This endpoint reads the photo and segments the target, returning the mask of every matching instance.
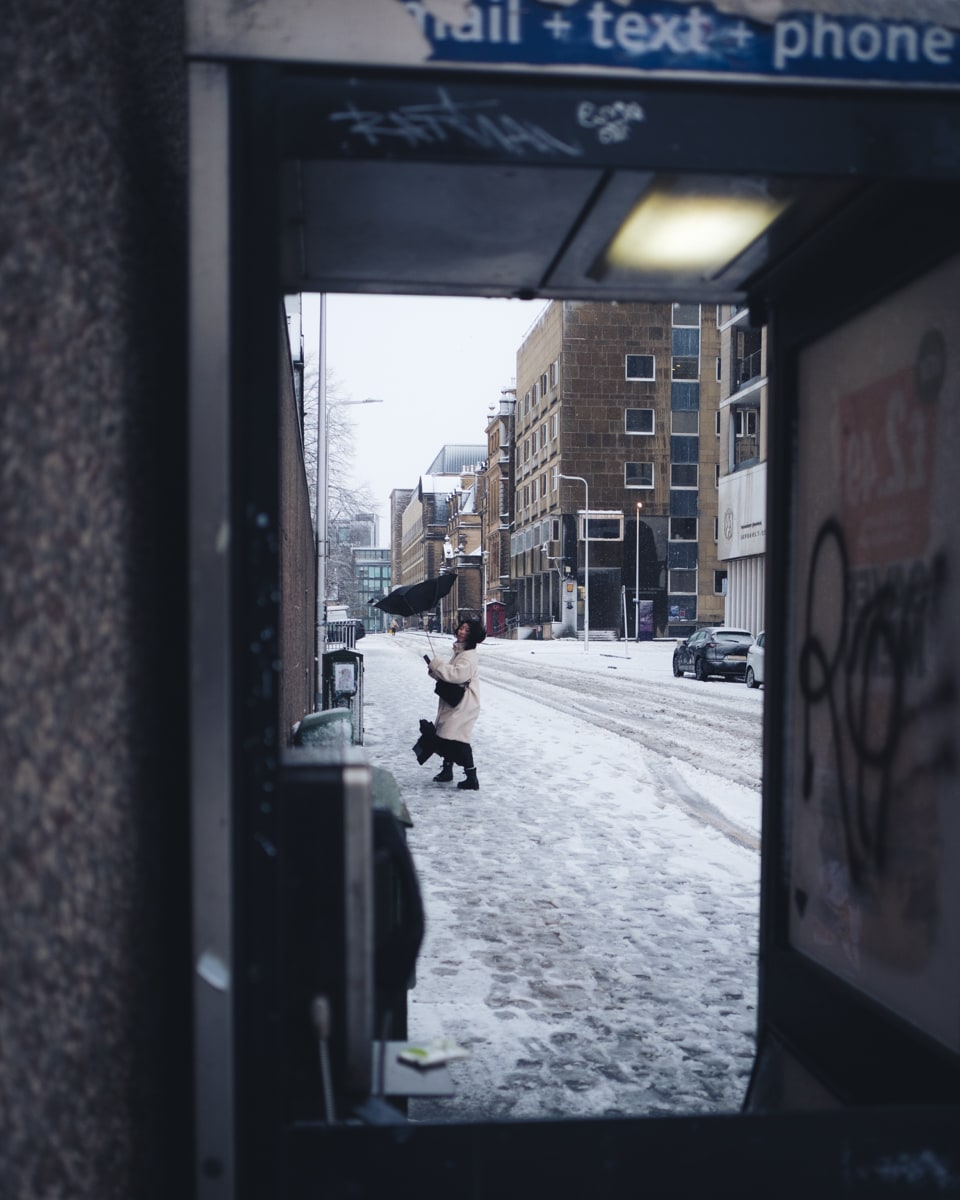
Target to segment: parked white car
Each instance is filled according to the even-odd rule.
[[[761,631],[754,643],[750,645],[747,651],[747,658],[745,676],[745,682],[748,687],[754,688],[764,683],[764,654],[765,632]]]

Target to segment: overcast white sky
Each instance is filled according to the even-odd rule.
[[[413,487],[445,443],[483,443],[490,406],[499,403],[501,389],[514,384],[517,351],[526,332],[544,308],[544,302],[463,298],[328,295],[327,302],[327,366],[337,385],[339,399],[357,401],[370,397],[383,399],[383,404],[352,407],[349,414],[355,428],[357,484],[369,484],[381,507],[381,542],[388,543],[388,496],[395,487]],[[318,345],[318,298],[304,297],[303,316],[307,355]]]

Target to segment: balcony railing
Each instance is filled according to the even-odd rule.
[[[758,349],[752,353],[737,360],[734,381],[734,391],[738,390],[747,383],[760,376],[761,370],[762,351]]]

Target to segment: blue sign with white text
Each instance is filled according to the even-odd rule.
[[[433,48],[432,62],[616,68],[660,75],[755,77],[786,82],[825,81],[959,87],[958,54],[960,31],[929,22],[794,11],[767,23],[715,10],[709,3],[685,4],[639,0],[473,0],[465,24],[456,27],[429,14],[418,0],[397,0],[404,4]]]

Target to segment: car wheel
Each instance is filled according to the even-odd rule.
[[[707,677],[707,674],[702,657],[699,657],[695,660],[694,669],[695,678],[699,681],[706,681]]]
[[[673,675],[676,677],[681,677],[683,673],[678,660],[677,656],[674,656],[673,661]]]
[[[752,667],[746,668],[745,681],[748,688],[755,688],[757,684],[754,672]]]

